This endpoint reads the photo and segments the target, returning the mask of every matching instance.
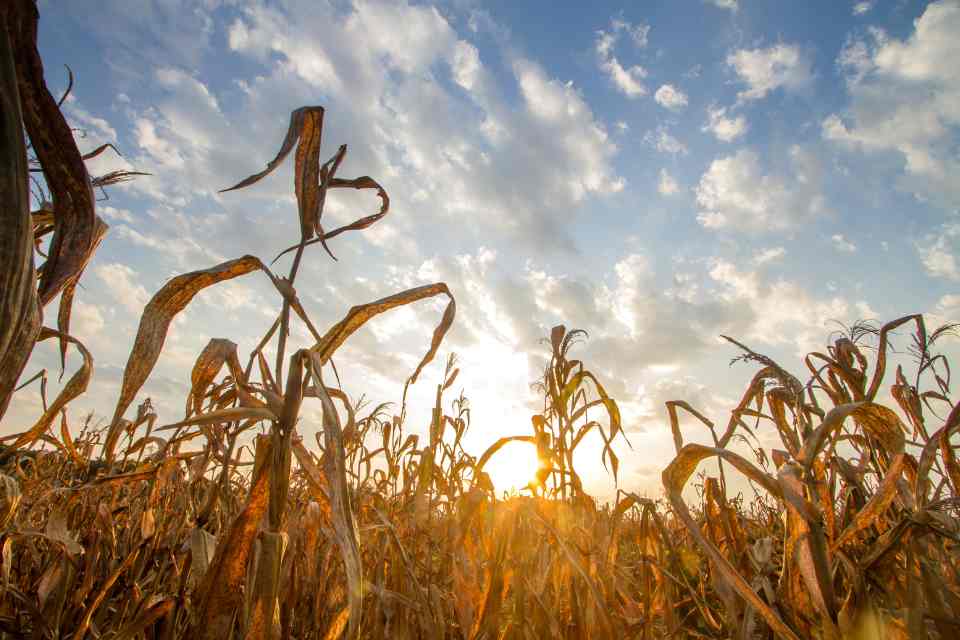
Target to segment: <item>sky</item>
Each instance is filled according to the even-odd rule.
[[[315,246],[308,250],[296,290],[321,332],[352,307],[419,284],[446,281],[457,301],[457,318],[437,357],[410,394],[410,429],[423,433],[448,352],[457,352],[461,372],[449,401],[463,389],[473,408],[467,447],[476,455],[502,435],[525,434],[541,402],[531,389],[549,354],[543,340],[555,324],[586,329],[590,338],[575,351],[619,402],[632,449],[621,443],[619,488],[658,496],[661,470],[675,453],[663,402],[683,398],[722,425],[754,373],[719,336],[729,335],[774,358],[803,379],[802,353],[822,348],[842,323],[925,312],[931,325],[960,318],[960,1],[646,0],[632,3],[442,2],[287,0],[104,0],[96,12],[84,0],[41,0],[39,44],[48,84],[57,96],[66,86],[66,63],[77,79],[65,109],[83,152],[109,141],[124,155],[103,154],[88,165],[93,175],[126,168],[153,174],[108,190],[97,211],[111,227],[75,296],[73,333],[95,354],[95,375],[88,394],[70,406],[73,428],[88,410],[108,421],[143,305],[172,276],[249,253],[268,260],[299,238],[291,161],[252,188],[223,194],[218,191],[261,169],[279,148],[292,110],[306,104],[326,107],[322,158],[349,145],[340,176],[373,175],[391,195],[391,214],[366,232],[343,235],[332,244],[336,263]],[[244,359],[276,316],[279,298],[262,276],[252,275],[200,293],[174,323],[161,360],[137,401],[150,395],[163,424],[181,419],[193,361],[210,338],[231,338]],[[420,303],[378,318],[352,338],[335,357],[346,393],[376,402],[398,400],[443,311],[441,301]],[[326,206],[327,228],[377,211],[375,196],[335,193]],[[586,444],[578,468],[591,491],[604,497],[615,490],[592,441]],[[41,408],[33,386],[17,395],[0,433],[28,428]],[[47,367],[55,393],[58,368],[55,344],[39,345],[24,376]],[[527,463],[524,451],[504,451],[493,479]],[[319,425],[316,407],[309,408],[299,428],[309,442]],[[309,334],[297,325],[292,344],[310,347]],[[692,424],[685,424],[688,440],[708,441]]]

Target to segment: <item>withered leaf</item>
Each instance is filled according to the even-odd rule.
[[[244,275],[261,268],[263,264],[254,256],[246,256],[225,262],[210,268],[181,275],[170,280],[153,296],[144,309],[133,348],[126,364],[120,393],[104,447],[107,462],[113,462],[115,447],[121,431],[120,421],[135,396],[150,374],[162,350],[169,326],[175,316],[187,306],[199,291],[214,284]]]
[[[85,392],[92,376],[93,368],[93,358],[84,345],[74,338],[45,327],[41,331],[39,340],[44,340],[55,337],[63,339],[75,345],[82,355],[83,363],[78,371],[69,379],[55,399],[43,414],[29,430],[19,435],[12,445],[0,458],[7,458],[16,450],[34,442],[46,433],[56,417],[68,403]]]
[[[213,559],[196,593],[197,615],[191,627],[189,636],[206,640],[214,640],[228,636],[235,611],[242,601],[243,595],[241,587],[245,579],[248,562],[259,525],[268,508],[269,498],[269,480],[272,456],[272,446],[270,436],[258,436],[256,443],[256,459],[250,488],[246,504],[225,533],[220,536]]]
[[[735,453],[722,449],[687,443],[663,472],[662,480],[675,513],[687,528],[693,538],[714,563],[734,590],[756,610],[778,636],[791,640],[801,640],[798,636],[768,604],[762,600],[725,556],[705,536],[691,514],[682,496],[683,489],[699,463],[707,458],[716,456],[731,464],[774,496],[782,499],[782,492],[777,482]]]
[[[346,339],[372,318],[391,309],[424,299],[442,294],[447,296],[449,301],[442,318],[434,332],[430,347],[409,379],[409,384],[415,383],[420,372],[433,358],[443,338],[452,324],[456,309],[455,300],[445,283],[436,283],[407,290],[367,304],[352,307],[344,319],[329,329],[319,342],[310,349],[318,356],[320,364],[325,364]]]
[[[34,237],[29,205],[27,161],[14,56],[4,16],[0,16],[0,203],[0,227],[3,231],[0,235],[0,419],[4,415],[19,377],[28,360],[41,326],[41,309],[36,292],[36,274],[34,266],[33,243]]]

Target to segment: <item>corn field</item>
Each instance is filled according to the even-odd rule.
[[[224,191],[248,189],[292,155],[301,237],[282,252],[292,264],[284,275],[250,255],[171,278],[145,305],[111,420],[103,427],[67,419],[66,407],[85,392],[94,370],[93,354],[69,332],[74,291],[108,228],[96,213],[94,189],[137,177],[136,171],[89,176],[84,162],[107,149],[82,154],[46,83],[36,43],[38,12],[33,0],[11,0],[0,7],[0,197],[0,417],[36,379],[20,381],[35,343],[55,339],[63,359],[74,349],[83,361],[36,420],[3,441],[0,458],[0,638],[203,639],[395,638],[506,639],[563,638],[943,638],[960,638],[960,572],[958,568],[960,470],[952,437],[960,425],[960,406],[951,400],[949,363],[934,349],[957,328],[929,329],[919,314],[878,325],[862,322],[802,362],[803,379],[733,338],[726,338],[757,372],[723,426],[680,399],[665,404],[677,455],[662,472],[665,501],[619,490],[613,503],[601,504],[585,492],[572,457],[587,433],[602,436],[602,466],[616,478],[620,462],[613,446],[626,439],[617,402],[574,352],[583,331],[555,326],[548,338],[549,362],[536,386],[544,400],[528,432],[500,439],[477,458],[461,446],[471,423],[467,398],[448,396],[459,371],[452,355],[437,387],[428,438],[409,433],[405,401],[368,410],[353,403],[338,382],[331,356],[369,319],[423,299],[441,297],[449,301],[408,387],[436,356],[457,313],[454,293],[441,281],[353,307],[332,328],[318,329],[296,294],[298,270],[316,244],[332,257],[335,238],[373,226],[391,210],[387,192],[374,178],[338,176],[347,146],[325,161],[320,156],[324,108],[310,105],[294,111],[279,151],[263,170]],[[277,294],[277,319],[252,353],[242,354],[229,338],[215,338],[197,355],[183,417],[159,416],[141,395],[175,317],[208,286],[257,273],[272,282]],[[511,441],[535,446],[541,467],[526,494],[498,500],[484,465]],[[330,231],[322,225],[325,202],[339,189],[372,190],[380,199],[379,211]],[[893,332],[908,332],[915,369],[886,370]],[[307,328],[313,344],[299,349],[286,343],[293,322]],[[760,448],[758,430],[778,434],[779,448]],[[305,402],[322,408],[322,425],[303,417]],[[732,490],[736,483],[756,489],[752,499]],[[690,485],[701,462],[709,460],[712,468]],[[44,310],[58,299],[55,329]],[[698,427],[691,442],[680,420]],[[888,389],[894,405],[879,402]]]

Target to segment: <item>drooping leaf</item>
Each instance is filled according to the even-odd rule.
[[[439,295],[446,295],[449,301],[442,318],[434,332],[430,347],[409,379],[409,384],[415,383],[420,372],[434,357],[441,341],[452,324],[456,309],[455,300],[445,283],[436,283],[407,290],[367,304],[352,307],[343,320],[332,327],[311,350],[318,356],[320,364],[325,364],[346,339],[372,318],[394,308]]]
[[[260,523],[268,509],[269,497],[269,480],[272,456],[271,439],[267,436],[258,436],[256,443],[256,461],[245,506],[233,521],[228,530],[219,537],[214,557],[205,574],[195,596],[197,614],[191,625],[189,636],[204,640],[214,640],[228,636],[235,613],[243,598],[242,586],[245,580],[248,562]]]
[[[139,390],[150,374],[162,350],[169,326],[175,316],[187,306],[198,292],[214,284],[235,278],[261,268],[263,264],[254,256],[245,256],[238,259],[225,262],[208,269],[191,272],[171,279],[153,296],[144,309],[133,348],[126,364],[120,393],[104,446],[105,455],[109,463],[113,461],[115,445],[120,435],[120,421]]]
[[[323,108],[319,106],[306,106],[295,110],[291,114],[287,133],[279,151],[275,158],[269,162],[264,170],[247,177],[231,187],[221,190],[221,193],[239,189],[254,184],[267,175],[280,165],[300,138],[308,117],[314,124],[318,124],[317,119],[322,123]]]
[[[735,453],[722,449],[687,443],[663,472],[662,480],[675,513],[687,528],[694,540],[709,557],[733,589],[751,606],[755,609],[779,637],[791,640],[800,640],[798,636],[768,604],[762,600],[732,564],[705,536],[690,512],[682,497],[683,489],[699,463],[707,458],[716,456],[729,463],[746,475],[749,479],[759,484],[772,495],[782,499],[782,492],[777,482]]]
[[[13,45],[8,34],[10,27],[6,23],[6,11],[0,11],[0,114],[0,227],[3,231],[0,235],[0,419],[4,416],[18,379],[26,364],[41,327],[41,310],[36,291],[36,274],[34,266],[33,227],[29,208],[28,171]]]
[[[187,404],[185,417],[189,418],[191,413],[199,413],[202,407],[202,403],[207,390],[219,373],[225,363],[230,363],[231,372],[235,377],[241,372],[236,343],[226,339],[215,338],[210,340],[196,360],[191,375],[191,388]],[[243,380],[234,380],[235,384],[242,384]]]
[[[362,609],[363,573],[357,527],[347,482],[345,454],[339,416],[322,380],[322,359],[317,353],[310,353],[310,373],[315,382],[323,410],[323,430],[325,457],[325,475],[330,487],[329,496],[336,543],[340,549],[347,579],[347,595],[350,608],[350,615],[347,638],[356,638],[360,631]]]
[[[40,332],[39,341],[57,337],[75,345],[82,355],[83,362],[80,368],[68,381],[54,400],[43,414],[29,430],[19,435],[6,451],[0,456],[0,460],[7,459],[13,452],[34,442],[45,434],[57,416],[66,406],[70,402],[85,392],[92,376],[93,368],[93,357],[82,343],[75,339],[45,327]]]

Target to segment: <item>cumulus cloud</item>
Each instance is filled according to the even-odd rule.
[[[952,323],[960,321],[960,295],[956,294],[946,294],[939,299],[932,312],[932,314],[938,317],[942,323]]]
[[[938,233],[928,235],[923,242],[918,244],[917,250],[928,276],[956,281],[960,281],[960,267],[956,258],[960,245],[960,223],[947,223],[941,227]]]
[[[665,168],[661,168],[659,174],[658,191],[661,195],[668,196],[673,195],[679,192],[679,185],[675,179]]]
[[[849,240],[845,238],[843,234],[833,234],[830,239],[835,250],[842,253],[855,253],[857,250],[857,246]]]
[[[117,133],[113,126],[106,120],[92,114],[80,106],[74,95],[70,94],[64,104],[63,109],[67,118],[76,130],[74,135],[79,138],[78,146],[85,146],[82,141],[89,135],[93,135],[93,142],[100,144],[107,142],[117,143]]]
[[[106,205],[98,208],[98,214],[105,219],[114,222],[121,222],[131,224],[134,222],[134,217],[131,211],[125,209],[121,209]]]
[[[81,301],[77,301],[73,307],[71,315],[71,331],[74,335],[84,339],[89,339],[99,333],[105,327],[105,321],[99,308],[95,305]]]
[[[113,300],[131,313],[138,316],[142,311],[150,296],[145,288],[138,282],[139,276],[137,272],[129,266],[118,263],[107,263],[98,265],[94,269],[94,273],[109,293]]]
[[[656,130],[647,132],[644,137],[645,142],[660,152],[678,155],[685,155],[689,152],[687,146],[669,133],[665,127],[660,127]]]
[[[615,45],[622,34],[627,34],[636,48],[645,48],[648,40],[649,26],[644,24],[634,25],[621,19],[613,19],[609,30],[599,30],[596,35],[595,50],[599,67],[607,76],[616,89],[629,98],[636,98],[647,94],[647,89],[643,82],[649,73],[640,65],[633,65],[625,68],[613,53]]]
[[[795,355],[802,355],[820,346],[823,342],[826,323],[835,320],[847,323],[859,319],[876,317],[875,313],[865,301],[853,302],[839,295],[826,299],[814,297],[798,283],[783,279],[767,280],[758,272],[745,270],[728,261],[717,260],[708,275],[719,287],[718,298],[728,304],[742,303],[750,309],[752,321],[742,327],[738,334],[747,343],[778,345],[792,349]]]
[[[703,0],[707,3],[719,8],[728,10],[735,13],[739,10],[738,0]]]
[[[469,91],[476,85],[481,69],[481,63],[478,50],[474,45],[462,40],[458,40],[454,47],[453,57],[450,63],[452,72],[455,80],[460,86]]]
[[[823,137],[849,149],[872,153],[896,153],[902,158],[904,170],[899,185],[917,197],[945,207],[956,207],[960,202],[960,184],[955,178],[960,172],[960,162],[955,151],[960,135],[960,72],[955,62],[960,53],[960,3],[950,0],[930,3],[915,23],[913,32],[903,41],[877,29],[870,30],[868,37],[849,41],[836,62],[846,77],[851,101],[848,112],[828,115],[822,122]]]
[[[702,127],[702,131],[711,133],[719,140],[726,142],[732,142],[746,133],[748,129],[748,125],[746,119],[742,114],[734,117],[727,117],[727,108],[712,106],[707,108],[708,122]]]
[[[768,48],[749,49],[740,49],[729,54],[725,62],[736,72],[741,82],[747,85],[747,89],[738,92],[738,99],[744,101],[763,99],[768,93],[781,88],[787,91],[797,91],[809,85],[812,80],[811,62],[798,46],[781,43]]]
[[[785,247],[779,247],[769,248],[757,251],[752,258],[752,262],[756,265],[762,265],[780,260],[786,253]]]
[[[687,106],[688,102],[687,95],[672,85],[668,84],[664,84],[655,92],[654,97],[657,103],[670,110],[678,111]]]
[[[714,160],[701,178],[696,190],[697,201],[701,210],[697,220],[706,228],[756,232],[788,230],[823,213],[825,209],[824,197],[820,192],[822,170],[816,156],[798,146],[793,146],[788,153],[793,172],[789,175],[766,173],[755,151],[743,149],[734,154]]]

